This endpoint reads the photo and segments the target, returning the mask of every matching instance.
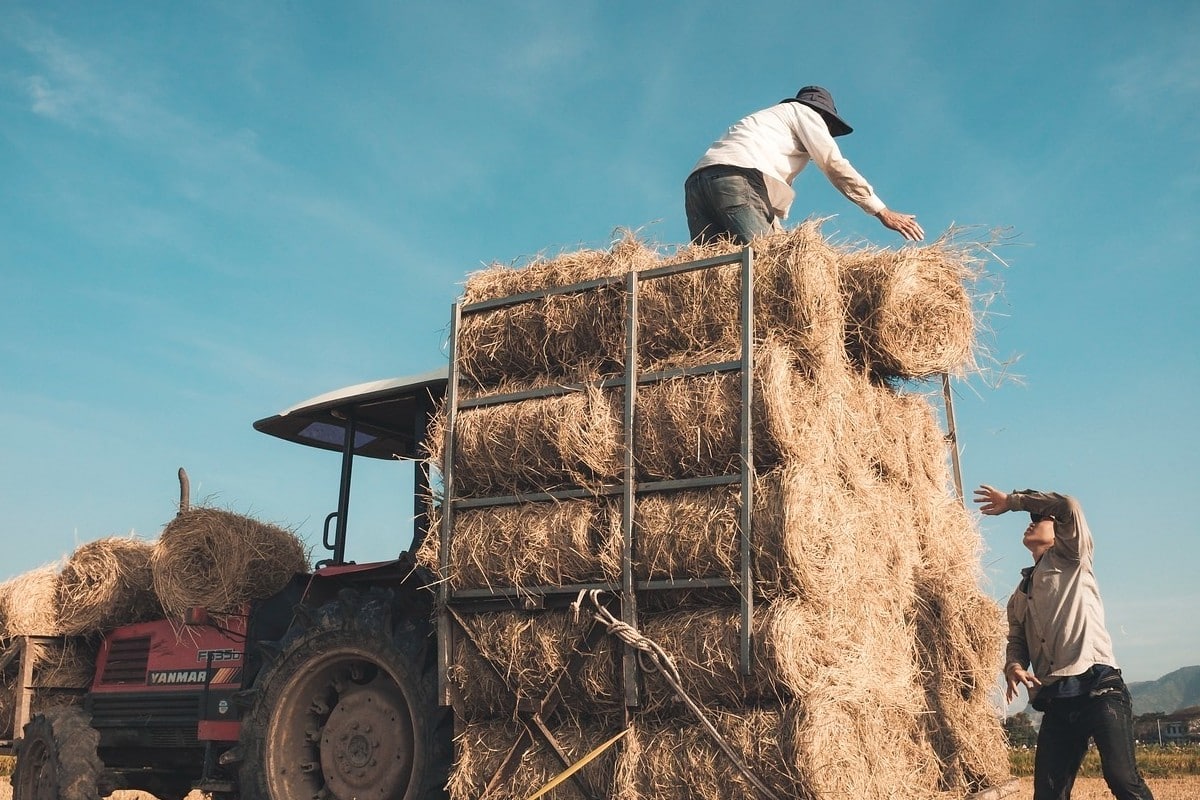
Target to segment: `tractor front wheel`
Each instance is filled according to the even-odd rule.
[[[448,713],[436,705],[431,639],[424,619],[394,619],[390,593],[376,590],[363,595],[344,591],[337,601],[318,609],[311,624],[293,631],[283,642],[280,657],[260,674],[252,707],[243,721],[242,748],[244,756],[240,772],[241,797],[268,800],[319,797],[334,800],[416,800],[439,796],[445,784],[449,765],[450,739]]]
[[[16,762],[12,778],[13,800],[94,800],[99,796],[104,767],[97,754],[99,735],[81,710],[72,705],[47,710],[34,716],[24,729],[23,738],[16,746]]]

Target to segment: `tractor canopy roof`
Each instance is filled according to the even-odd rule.
[[[448,369],[444,367],[414,376],[381,380],[354,385],[320,395],[292,406],[275,415],[258,420],[252,426],[257,430],[292,442],[339,452],[345,452],[348,432],[353,429],[353,455],[384,459],[418,459],[430,413],[444,395],[448,379]]]

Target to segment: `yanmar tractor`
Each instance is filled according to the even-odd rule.
[[[183,620],[160,620],[130,625],[108,632],[101,645],[91,686],[73,702],[34,713],[33,636],[14,642],[3,660],[20,658],[14,743],[16,765],[12,780],[15,800],[92,800],[121,788],[146,790],[162,800],[179,800],[196,788],[217,797],[250,800],[424,799],[442,796],[450,763],[452,718],[437,697],[432,577],[417,570],[406,552],[394,560],[365,564],[346,563],[345,551],[352,471],[357,458],[412,459],[415,465],[413,551],[428,531],[424,506],[429,477],[419,451],[430,415],[446,390],[447,374],[443,371],[405,380],[380,381],[325,394],[255,423],[255,429],[290,441],[342,453],[338,506],[325,520],[324,543],[330,554],[311,574],[297,575],[279,594],[246,607],[244,616],[212,615],[197,608]]]

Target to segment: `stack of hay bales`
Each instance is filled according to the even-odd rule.
[[[165,617],[178,621],[190,607],[201,606],[216,614],[238,613],[244,603],[276,593],[296,574],[307,571],[307,549],[292,531],[224,510],[201,507],[185,510],[165,526],[158,540],[148,541],[132,537],[110,537],[83,544],[61,563],[48,564],[0,584],[0,653],[13,645],[15,636],[60,637],[50,642],[33,645],[33,711],[75,701],[91,683],[100,636],[116,627]],[[0,738],[11,736],[19,667],[15,658],[0,673]]]
[[[755,241],[754,498],[752,517],[755,604],[751,676],[740,674],[740,604],[729,591],[645,593],[640,630],[675,657],[687,693],[711,711],[715,724],[778,796],[954,798],[999,782],[1008,774],[1000,723],[986,697],[999,669],[1000,611],[979,589],[979,536],[950,487],[945,442],[928,400],[890,388],[890,382],[964,368],[973,342],[971,303],[963,284],[976,265],[969,251],[943,243],[895,252],[839,251],[811,223]],[[481,497],[608,485],[621,481],[623,390],[593,388],[569,394],[459,410],[454,433],[453,497]],[[466,614],[473,645],[459,636],[448,675],[462,719],[449,791],[455,800],[478,797],[524,728],[514,721],[516,707],[541,700],[573,653],[587,625],[560,611]],[[595,382],[624,371],[624,292],[619,286],[581,295],[563,295],[464,316],[457,339],[461,396],[473,397],[569,382]],[[621,508],[611,497],[464,509],[453,516],[446,580],[452,589],[556,586],[621,578]],[[759,796],[658,676],[650,672],[625,740],[580,772],[602,795],[643,800]],[[636,398],[634,453],[638,481],[723,475],[739,471],[740,376],[734,373],[674,378],[642,386]],[[641,282],[639,290],[638,373],[739,358],[738,264]],[[732,486],[638,495],[633,569],[638,579],[738,578],[740,488]],[[732,246],[689,247],[666,259],[631,238],[604,252],[573,253],[518,269],[495,267],[469,278],[465,303],[731,253]],[[619,644],[607,638],[559,688],[564,698],[550,727],[571,758],[578,759],[622,727]],[[563,768],[537,737],[490,798],[524,798]],[[417,560],[439,570],[439,537],[424,541]],[[554,791],[560,799],[580,796],[569,781]],[[442,459],[442,437],[435,431],[433,458]]]

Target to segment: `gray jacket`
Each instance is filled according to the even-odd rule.
[[[1103,606],[1093,568],[1093,540],[1080,506],[1074,497],[1026,490],[1008,494],[1008,507],[1014,511],[1028,511],[1054,517],[1055,544],[1045,552],[1009,599],[1007,607],[1008,629],[1006,668],[1015,663],[1026,669],[1031,664],[1034,673],[1045,686],[1061,678],[1081,674],[1096,663],[1118,667],[1114,658],[1111,638],[1105,627]]]

